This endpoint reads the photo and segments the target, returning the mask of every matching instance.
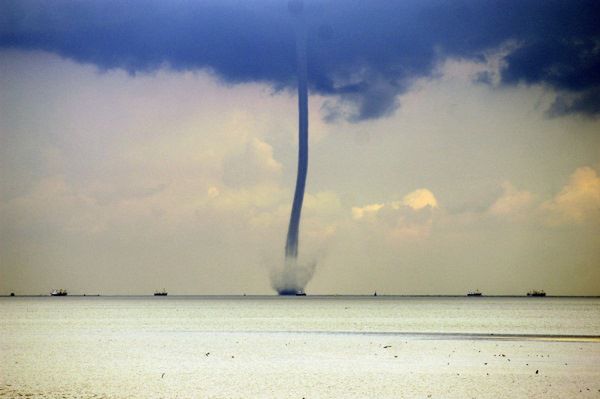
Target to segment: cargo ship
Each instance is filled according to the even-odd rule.
[[[68,294],[66,290],[62,289],[56,290],[55,288],[50,294],[50,296],[67,296]]]
[[[542,290],[531,290],[533,291],[529,291],[527,294],[528,297],[545,297],[546,295],[546,293]]]

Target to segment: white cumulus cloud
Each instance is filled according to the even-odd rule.
[[[433,218],[434,209],[439,208],[437,199],[431,191],[423,188],[411,192],[405,195],[401,200],[382,203],[375,203],[362,206],[357,206],[352,208],[352,218],[356,221],[360,221],[367,225],[363,228],[372,229],[374,234],[384,234],[386,240],[395,241],[408,238],[412,239],[417,238],[423,238],[430,235]]]
[[[545,202],[541,206],[541,210],[544,214],[546,223],[550,225],[571,224],[580,224],[588,222],[600,222],[600,177],[595,169],[586,166],[578,168],[570,177],[569,181],[555,197]]]
[[[498,216],[504,216],[513,215],[525,210],[531,206],[534,199],[534,196],[529,191],[521,190],[521,191],[514,187],[510,182],[507,181],[502,184],[503,193],[491,206],[489,210],[491,214]]]
[[[434,195],[430,190],[426,189],[418,189],[404,196],[401,204],[409,207],[415,210],[419,210],[427,207],[436,208],[438,207],[438,202]],[[395,202],[391,205],[397,209],[400,207],[400,203]]]
[[[374,204],[370,204],[360,207],[352,207],[352,215],[353,219],[358,220],[362,219],[369,215],[376,215],[378,211],[382,209],[386,205],[382,203],[376,203]]]

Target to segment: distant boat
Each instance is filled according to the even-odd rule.
[[[373,295],[375,298],[377,296],[377,292],[375,291]]]
[[[158,291],[154,293],[154,296],[166,296],[168,295],[167,291],[163,289],[162,291]]]
[[[482,294],[479,290],[474,290],[476,291],[469,291],[467,294],[467,296],[479,297],[483,295]]]
[[[533,291],[529,291],[527,294],[528,297],[545,297],[546,295],[546,293],[542,290],[531,290]]]
[[[67,296],[68,294],[66,290],[62,289],[56,290],[55,288],[50,294],[50,296]]]

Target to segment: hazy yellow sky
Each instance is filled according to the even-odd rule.
[[[282,262],[296,167],[297,109],[293,91],[275,91],[265,84],[224,84],[207,72],[180,72],[166,69],[132,75],[118,69],[103,71],[41,51],[1,50],[0,59],[0,295],[12,292],[37,294],[63,287],[73,293],[146,294],[164,287],[172,294],[272,294],[268,271]],[[398,97],[399,109],[387,117],[351,123],[342,118],[325,121],[333,106],[341,113],[349,105],[326,96],[310,97],[310,157],[306,199],[300,230],[300,250],[302,261],[318,263],[307,293],[462,294],[476,288],[487,294],[522,294],[535,287],[557,295],[600,295],[600,120],[571,114],[552,118],[546,112],[557,93],[541,85],[502,87],[474,82],[481,71],[493,76],[499,71],[494,63],[449,59],[438,65],[434,77],[414,79],[409,90]]]

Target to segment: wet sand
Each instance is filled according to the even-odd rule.
[[[431,335],[280,333],[238,333],[198,332],[174,334],[113,335],[107,338],[83,337],[63,344],[64,353],[55,353],[56,348],[39,343],[34,351],[23,352],[16,348],[2,348],[2,381],[0,387],[0,397],[77,398],[176,398],[242,398],[287,397],[326,398],[338,397],[419,398],[423,397],[452,398],[544,397],[549,398],[600,397],[600,345],[596,342],[565,341],[556,337],[551,340],[488,339],[482,340]],[[86,356],[91,345],[103,352],[94,357]],[[24,345],[37,345],[32,342],[20,342]]]
[[[511,317],[510,321],[532,332],[526,334],[435,331],[425,331],[440,325],[448,325],[452,317],[465,314],[461,302],[452,302],[448,309],[456,309],[454,314],[443,310],[447,303],[420,302],[413,313],[412,304],[400,301],[398,305],[405,318],[392,317],[381,301],[367,306],[362,302],[309,302],[153,301],[121,301],[83,300],[55,302],[37,300],[21,303],[20,308],[3,308],[0,339],[0,397],[65,398],[435,398],[600,398],[600,336],[590,333],[597,330],[596,304],[584,303],[586,310],[573,314],[593,316],[573,324],[567,334],[536,332],[534,326],[547,321],[536,316],[533,326],[527,322],[529,316]],[[471,329],[489,330],[490,320],[470,317]],[[419,327],[418,331],[392,330],[404,324]],[[490,303],[486,313],[511,305]],[[447,319],[419,321],[433,313]],[[348,307],[355,311],[350,319],[346,315]],[[494,323],[510,323],[493,316]],[[421,306],[427,306],[430,312],[421,314]],[[373,329],[377,325],[391,327],[385,330]],[[549,324],[556,314],[549,310]],[[282,329],[271,328],[280,322]],[[525,303],[521,315],[530,305]]]

